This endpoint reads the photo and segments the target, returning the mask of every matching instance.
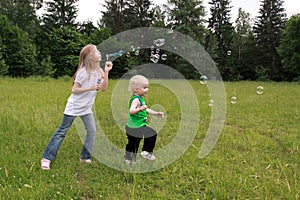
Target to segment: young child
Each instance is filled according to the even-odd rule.
[[[129,111],[128,120],[126,124],[126,133],[128,141],[125,149],[126,151],[124,164],[129,165],[136,160],[136,156],[139,146],[141,139],[144,138],[144,143],[141,154],[142,157],[152,161],[156,159],[153,154],[153,150],[156,142],[157,132],[153,129],[147,125],[147,114],[159,116],[163,118],[165,113],[161,112],[157,112],[150,109],[147,106],[143,97],[148,94],[148,90],[149,82],[144,76],[140,75],[136,75],[131,78],[129,84],[129,91],[132,92],[132,95],[129,102]]]
[[[72,93],[68,99],[61,124],[52,137],[44,151],[41,162],[41,168],[44,170],[50,170],[50,162],[54,160],[67,132],[71,126],[76,116],[79,116],[85,125],[86,131],[86,135],[82,150],[80,157],[80,161],[86,163],[91,163],[91,153],[93,149],[94,141],[96,130],[95,122],[92,109],[98,89],[105,91],[108,85],[108,75],[113,66],[112,62],[108,61],[105,64],[105,73],[100,67],[101,55],[95,45],[89,44],[82,49],[80,53],[78,68],[73,78]]]

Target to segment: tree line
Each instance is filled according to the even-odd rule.
[[[88,43],[99,44],[112,36],[127,30],[144,27],[158,27],[173,30],[189,36],[203,46],[215,62],[224,80],[229,81],[249,80],[300,81],[300,14],[295,14],[288,19],[283,6],[284,0],[261,0],[258,16],[250,19],[250,14],[239,7],[237,19],[231,20],[231,0],[209,0],[209,13],[205,13],[205,8],[202,0],[168,0],[167,5],[155,5],[152,0],[105,0],[103,4],[106,11],[102,11],[96,26],[92,21],[77,22],[78,8],[78,0],[26,0],[1,0],[0,7],[0,76],[18,77],[41,76],[53,77],[72,76],[77,68],[78,56],[82,47]],[[137,57],[128,57],[125,53],[114,61],[114,69],[111,74],[112,78],[119,78],[129,70],[142,63],[150,62],[148,56],[142,54]],[[188,79],[196,79],[200,76],[185,59],[169,52],[165,64],[174,68]],[[43,8],[44,12],[40,16],[36,14],[38,10]]]

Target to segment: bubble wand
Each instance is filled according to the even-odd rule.
[[[106,54],[106,60],[108,61],[110,57],[115,57],[122,56],[124,51],[123,50],[119,50],[119,51],[114,53]]]

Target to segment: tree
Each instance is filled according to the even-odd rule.
[[[2,38],[2,47],[5,47],[5,51],[1,53],[6,66],[8,66],[8,75],[15,77],[27,77],[33,75],[35,70],[37,66],[36,58],[37,54],[35,45],[31,43],[28,33],[25,32],[17,26],[12,26],[8,20],[6,16],[0,16],[0,38]]]
[[[155,27],[159,27],[164,28],[166,27],[165,20],[166,17],[165,17],[167,14],[165,10],[160,6],[156,6],[153,8],[154,16],[154,20],[152,26]]]
[[[0,76],[3,76],[7,74],[8,72],[8,66],[7,66],[3,57],[5,50],[5,46],[3,45],[1,35],[0,36]]]
[[[246,51],[248,51],[251,45],[249,44],[251,37],[252,30],[250,14],[245,12],[240,8],[239,7],[238,14],[238,15],[235,21],[235,32],[233,35],[232,46],[231,51],[231,55],[230,55],[233,65],[231,69],[231,73],[233,76],[233,80],[249,79],[248,71],[249,72],[250,72],[249,67],[250,67],[248,62],[244,62],[246,57],[251,57],[252,59],[252,55],[245,54]],[[245,45],[248,43],[250,46]]]
[[[111,36],[111,30],[106,28],[97,28],[97,29],[93,31],[90,35],[88,41],[89,39],[89,43],[92,43],[96,45],[100,44],[102,42],[107,39]]]
[[[79,26],[79,32],[87,36],[90,36],[97,28],[94,26],[92,21],[85,21],[87,22],[80,23]]]
[[[202,0],[189,0],[185,1],[179,0],[168,0],[168,5],[164,7],[167,9],[167,25],[166,23],[167,28],[177,31],[181,33],[189,36],[200,44],[204,44],[205,37],[206,33],[205,24],[206,20],[204,18],[205,14],[205,10],[203,5]],[[165,62],[170,66],[172,66],[184,76],[189,79],[195,79],[199,77],[199,74],[195,72],[195,68],[189,62],[183,58],[170,52],[169,52],[167,57],[172,57]],[[185,43],[185,41],[181,41],[179,42]],[[191,49],[191,46],[187,47]]]
[[[99,26],[103,26],[103,27],[111,29],[113,35],[131,29],[143,27],[148,27],[154,24],[155,20],[155,11],[152,7],[153,5],[150,0],[112,0],[110,1],[106,0],[104,6],[106,9],[106,11],[102,11],[103,16],[100,20]]]
[[[50,33],[48,35],[48,41],[50,45],[48,46],[45,58],[49,59],[53,62],[55,71],[54,76],[55,78],[60,77],[65,75],[72,76],[75,72],[77,68],[78,62],[78,58],[80,51],[86,44],[85,38],[75,28],[65,27],[55,29]]]
[[[204,19],[205,15],[205,10],[203,5],[202,0],[189,0],[185,1],[179,0],[168,0],[169,8],[169,17],[167,25],[168,29],[169,28],[190,36],[190,37],[204,45],[205,31],[205,24],[206,20]]]
[[[102,11],[102,17],[99,21],[99,26],[110,29],[113,35],[114,35],[128,29],[126,24],[126,20],[127,20],[124,15],[125,3],[128,0],[105,0],[105,4],[103,5],[106,11]]]
[[[42,21],[44,26],[46,26],[46,29],[50,29],[50,30],[58,28],[67,27],[65,26],[73,27],[77,28],[78,24],[78,23],[74,22],[77,17],[78,9],[76,5],[77,0],[58,0],[52,1],[54,0],[49,0],[47,1],[46,2],[46,10],[45,14],[42,15]]]
[[[217,42],[218,50],[217,48],[218,55],[215,60],[217,64],[219,70],[224,80],[230,80],[232,75],[230,72],[232,65],[232,61],[229,52],[231,52],[232,46],[232,40],[234,29],[230,20],[230,11],[231,7],[229,6],[230,2],[229,0],[212,0],[209,4],[211,5],[210,10],[211,16],[208,21],[208,29],[210,30],[211,34],[215,35]]]
[[[126,19],[125,23],[127,23],[128,30],[129,29],[131,29],[144,27],[148,27],[152,25],[155,18],[154,17],[154,10],[150,7],[153,6],[152,2],[149,0],[127,0],[125,4],[124,14]]]
[[[300,64],[299,66],[300,60],[300,31],[299,33],[300,25],[300,14],[296,14],[298,15],[293,15],[288,21],[285,29],[282,34],[279,47],[278,46],[278,51],[282,59],[283,63],[283,80],[287,81],[291,81],[295,80],[300,81]]]
[[[8,19],[11,23],[12,24],[17,26],[28,33],[30,38],[33,39],[35,38],[37,30],[39,27],[39,23],[36,14],[36,10],[40,8],[42,3],[42,0],[26,0],[28,1],[17,0],[11,1],[13,0],[1,0],[0,7],[0,15],[6,15]]]
[[[259,59],[257,65],[262,67],[266,69],[267,75],[271,80],[279,81],[282,80],[281,74],[282,70],[282,65],[280,57],[277,51],[277,49],[280,43],[281,34],[285,27],[286,17],[285,11],[283,7],[283,0],[263,0],[259,12],[260,16],[258,16],[255,22],[254,27],[254,34],[257,46],[260,53]]]
[[[248,13],[242,10],[242,8],[239,8],[238,13],[237,19],[235,21],[235,29],[238,35],[242,37],[244,37],[248,36],[251,32],[252,31],[251,22],[250,13]]]

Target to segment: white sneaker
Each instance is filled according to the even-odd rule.
[[[154,161],[156,159],[154,155],[152,155],[154,154],[147,151],[142,151],[140,155],[144,158],[150,160]]]
[[[124,160],[124,164],[128,166],[132,164],[130,163],[133,161],[126,159]]]
[[[80,162],[90,164],[92,162],[91,159],[81,159],[80,157]]]

